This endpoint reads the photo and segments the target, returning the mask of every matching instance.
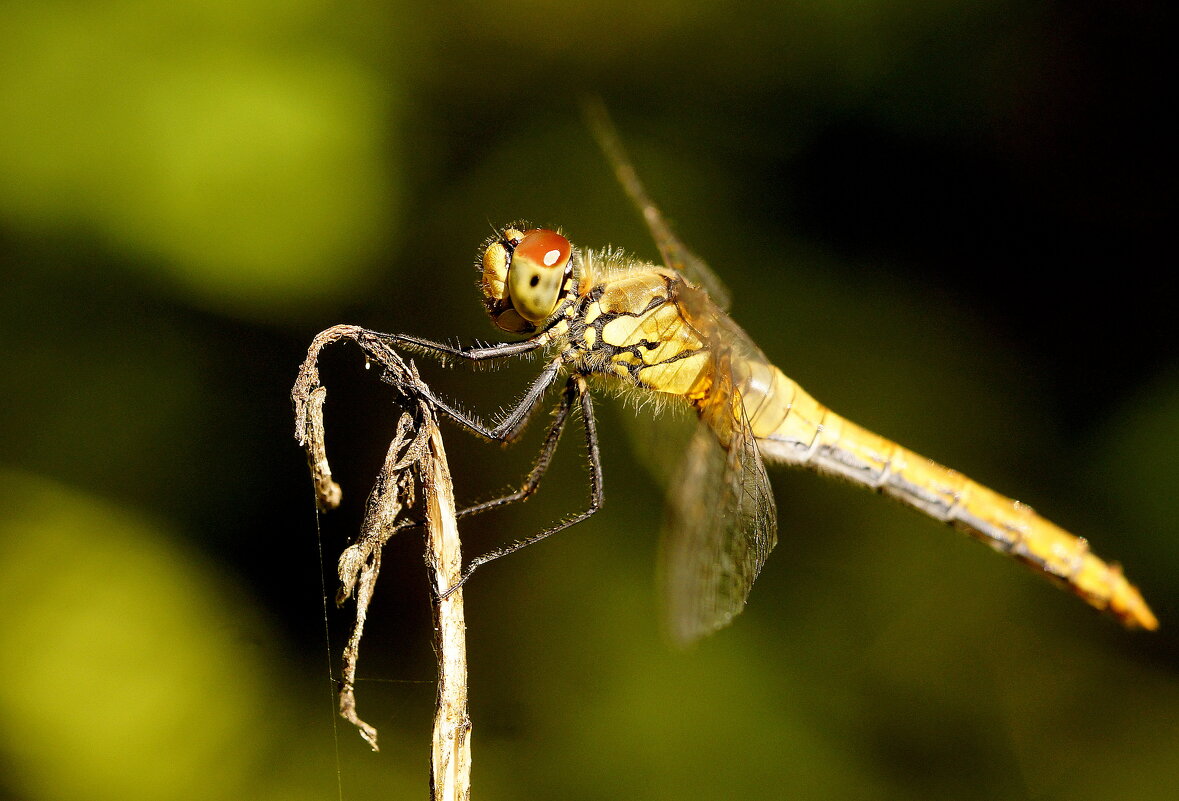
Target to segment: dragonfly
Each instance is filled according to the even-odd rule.
[[[383,335],[401,346],[446,361],[492,362],[541,352],[546,362],[519,402],[492,425],[444,400],[423,384],[417,389],[443,414],[483,439],[516,442],[554,384],[564,377],[565,386],[533,468],[518,490],[460,511],[460,518],[528,498],[537,490],[573,409],[581,410],[590,476],[588,508],[534,535],[473,558],[452,590],[463,584],[480,565],[533,544],[588,518],[603,505],[603,480],[592,388],[639,392],[661,403],[679,404],[693,410],[697,421],[669,490],[664,552],[669,633],[685,644],[727,625],[742,608],[777,539],[777,514],[765,464],[784,464],[808,469],[859,484],[952,527],[1030,567],[1131,628],[1157,629],[1157,618],[1117,564],[1105,562],[1090,551],[1088,543],[1037,514],[1030,506],[1005,496],[850,421],[821,404],[771,362],[728,314],[729,294],[712,270],[680,241],[648,195],[603,108],[588,108],[591,127],[621,186],[640,213],[661,254],[661,264],[648,263],[616,249],[578,249],[561,232],[518,223],[501,229],[484,243],[477,262],[484,305],[495,327],[522,340],[462,348],[400,333]]]

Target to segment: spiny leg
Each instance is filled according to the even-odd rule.
[[[562,398],[556,409],[554,417],[533,467],[525,479],[519,490],[503,496],[469,506],[457,512],[458,519],[527,499],[537,490],[541,479],[549,467],[572,407],[573,396],[567,391],[562,393]]]
[[[549,467],[572,407],[571,397],[568,392],[563,392],[561,401],[556,408],[553,422],[550,427],[534,464],[519,490],[487,501],[474,504],[457,511],[456,518],[460,519],[513,503],[525,500],[537,491],[541,479]],[[402,520],[395,526],[395,530],[420,526],[424,521],[415,518]]]
[[[474,434],[493,441],[513,442],[519,437],[559,373],[561,359],[555,359],[546,366],[530,385],[522,399],[493,427],[436,396],[428,386],[423,384],[408,388],[401,379],[390,381],[404,390],[413,390],[437,410]],[[386,342],[405,345],[443,361],[451,355],[478,361],[509,357],[534,350],[539,345],[533,340],[474,348],[459,348],[407,335],[373,333]],[[530,497],[548,466],[572,404],[566,398],[558,408],[557,416],[547,435],[538,459],[520,491],[460,510],[456,516],[460,518]],[[406,519],[396,524],[396,530],[422,525],[419,519]]]
[[[488,361],[531,352],[541,347],[543,342],[536,338],[516,342],[500,343],[491,345],[463,347],[442,343],[411,335],[380,333],[379,337],[386,341],[400,344],[420,353],[427,354],[443,362],[448,358],[458,358],[477,362]]]
[[[591,477],[590,505],[586,510],[533,536],[474,558],[464,571],[460,580],[443,594],[443,599],[460,587],[480,565],[517,551],[587,519],[600,508],[603,496],[601,462],[592,400],[584,376],[574,374],[568,382],[554,422],[551,426],[536,462],[520,491],[462,510],[458,516],[466,516],[523,499],[534,493],[548,467],[575,397],[581,401]],[[518,438],[559,372],[562,359],[556,358],[546,366],[529,387],[522,400],[492,428],[476,417],[465,413],[437,397],[423,384],[414,389],[437,410],[474,433],[494,441],[511,442]],[[449,356],[476,361],[484,361],[527,353],[541,346],[537,339],[476,348],[460,348],[406,335],[382,335],[386,341],[398,343],[443,360]],[[415,525],[416,521],[406,521],[399,528]]]
[[[513,408],[494,426],[490,426],[478,417],[467,413],[438,397],[423,383],[412,388],[437,410],[458,424],[479,436],[498,442],[512,442],[520,436],[528,421],[559,373],[561,359],[555,359],[546,365],[529,387],[520,403]],[[457,357],[477,361],[487,361],[527,353],[540,347],[541,343],[535,339],[475,348],[460,348],[408,335],[394,334],[379,334],[385,341],[404,345],[445,362],[447,357]]]
[[[545,393],[553,383],[559,374],[561,360],[558,358],[549,363],[534,380],[519,403],[503,416],[501,420],[492,428],[477,417],[466,413],[434,395],[432,391],[424,384],[416,388],[417,392],[438,411],[477,435],[496,442],[514,442],[520,436],[534,412],[539,406]]]
[[[464,570],[459,581],[442,594],[443,599],[461,587],[479,566],[504,556],[511,554],[536,543],[587,519],[600,509],[603,499],[603,486],[600,453],[592,400],[584,376],[574,374],[567,383],[562,404],[570,406],[575,398],[580,400],[582,410],[589,466],[591,474],[590,501],[587,509],[534,535],[486,553],[473,559]]]

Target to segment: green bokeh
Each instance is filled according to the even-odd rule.
[[[0,581],[8,624],[0,632],[0,720],[8,753],[17,765],[12,789],[32,798],[233,798],[244,784],[257,754],[239,744],[269,727],[263,719],[266,655],[249,645],[258,623],[226,601],[236,594],[227,586],[212,592],[217,581],[196,554],[168,545],[169,536],[154,524],[79,493],[8,470],[2,475],[5,516],[0,533]]]
[[[361,53],[349,52],[340,36],[320,35],[330,11],[319,3],[245,5],[135,2],[51,3],[8,5],[0,35],[0,105],[11,112],[0,116],[0,208],[21,226],[58,233],[78,231],[140,256],[139,268],[211,307],[254,316],[274,315],[322,294],[346,295],[360,284],[395,219],[398,191],[393,169],[399,152],[393,130],[399,94],[394,84],[378,80]]]

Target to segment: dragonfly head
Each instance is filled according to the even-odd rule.
[[[480,284],[488,310],[494,324],[501,329],[513,333],[533,333],[555,313],[563,300],[573,289],[574,282],[572,246],[567,238],[551,230],[536,228],[521,231],[514,227],[509,227],[485,244],[480,259],[482,278]]]

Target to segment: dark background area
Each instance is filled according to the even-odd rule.
[[[493,338],[475,288],[475,250],[492,227],[523,218],[563,229],[580,247],[620,246],[647,260],[658,254],[581,121],[578,98],[597,93],[607,103],[650,191],[686,242],[730,285],[734,316],[785,373],[841,414],[1031,505],[1125,567],[1163,622],[1159,633],[1128,632],[1018,566],[878,497],[809,474],[773,471],[782,540],[736,624],[685,653],[662,639],[656,568],[662,492],[644,465],[642,411],[600,396],[607,507],[584,526],[481,570],[467,589],[475,792],[482,798],[1170,798],[1179,770],[1177,643],[1179,361],[1171,284],[1169,128],[1162,123],[1166,13],[1161,3],[826,3],[481,4],[155,3],[5,3],[0,36],[0,321],[3,335],[0,576],[0,799],[385,798],[423,795],[434,692],[430,612],[419,536],[390,543],[361,655],[360,713],[382,731],[379,755],[332,717],[332,692],[351,611],[332,608],[334,561],[353,534],[394,423],[391,395],[351,345],[326,351],[328,449],[347,503],[318,522],[287,396],[311,337],[338,322],[467,342]],[[585,503],[585,476],[576,435],[565,439],[553,475],[527,505],[463,523],[468,555],[532,532]],[[541,433],[508,450],[444,429],[459,499],[484,498],[522,478]],[[537,365],[530,361],[498,372],[420,365],[435,390],[490,415],[520,392]]]

